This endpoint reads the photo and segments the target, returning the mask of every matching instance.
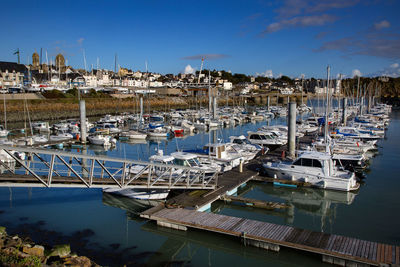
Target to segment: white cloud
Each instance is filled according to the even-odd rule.
[[[79,38],[77,41],[78,44],[81,45],[82,45],[82,44],[84,40],[84,38]]]
[[[363,76],[361,75],[363,74],[359,71],[361,70],[355,69],[352,71],[352,77],[358,76],[359,77]]]
[[[374,26],[376,30],[380,30],[385,28],[389,28],[391,25],[389,21],[385,20],[383,20],[383,21],[375,23]]]
[[[272,70],[266,70],[265,72],[259,73],[257,71],[256,76],[260,76],[264,77],[273,78],[273,74]]]
[[[263,32],[263,34],[267,34],[269,33],[276,32],[285,28],[294,27],[298,27],[321,26],[325,25],[325,24],[333,22],[337,20],[337,18],[331,15],[325,14],[321,14],[323,15],[318,15],[304,16],[296,17],[289,19],[285,19],[278,22],[270,23],[267,27]]]
[[[370,74],[368,75],[369,77],[386,76],[395,78],[400,77],[400,67],[399,63],[393,63],[393,64],[378,71]]]
[[[193,68],[192,67],[189,63],[185,68],[184,70],[184,74],[191,74],[195,73],[195,69]]]

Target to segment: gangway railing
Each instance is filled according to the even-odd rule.
[[[218,179],[218,171],[210,173],[198,167],[191,167],[140,161],[102,156],[73,153],[51,149],[45,149],[22,147],[15,147],[0,145],[0,186],[25,187],[67,187],[102,188],[135,188],[158,189],[215,189]]]

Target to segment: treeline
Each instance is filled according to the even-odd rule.
[[[361,92],[373,95],[400,95],[400,78],[380,77],[360,77],[360,84]],[[210,74],[213,78],[219,77],[230,82],[234,85],[251,82],[251,76],[238,73],[231,74],[233,73],[222,70],[221,71],[204,69],[201,73],[206,75]],[[255,82],[263,84],[264,83],[269,83],[286,84],[290,86],[295,85],[295,79],[282,75],[281,77],[275,78],[266,77],[260,76],[254,77]],[[345,79],[342,80],[342,88],[345,94],[350,95],[356,93],[358,86],[358,76],[353,78]],[[321,79],[310,78],[305,80],[304,86],[307,87],[313,86],[325,86],[327,80]],[[199,75],[199,71],[196,71],[196,75]]]
[[[357,89],[360,88],[359,92],[362,94],[374,96],[389,95],[400,95],[400,78],[387,78],[375,77],[373,78],[361,77],[359,82],[358,78],[346,79],[342,80],[342,89],[346,95],[353,95],[357,94]]]
[[[58,90],[56,90],[46,91],[42,93],[43,96],[48,99],[52,99],[71,98],[78,98],[78,89],[74,88],[69,90],[68,90],[64,93]],[[109,98],[112,97],[108,94],[101,92],[99,92],[94,89],[90,89],[88,93],[82,94],[81,95],[82,98]]]
[[[247,83],[251,82],[251,78],[252,76],[244,74],[239,73],[235,73],[233,74],[224,70],[220,70],[222,71],[204,69],[201,73],[207,76],[210,74],[210,76],[214,78],[219,77],[224,80],[227,80],[233,84]],[[287,76],[282,75],[282,76],[278,78],[274,78],[259,76],[255,77],[255,82],[261,83],[274,82],[279,82],[283,83],[284,82],[289,84],[292,85],[294,84],[294,80]],[[196,71],[196,76],[198,76],[200,71]]]

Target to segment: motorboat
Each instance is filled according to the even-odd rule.
[[[346,191],[350,191],[357,190],[359,187],[354,172],[340,170],[334,163],[330,154],[325,152],[306,151],[300,154],[294,161],[280,162],[268,162],[263,164],[263,169],[268,177],[272,177],[276,179],[307,183],[319,188]]]
[[[42,132],[48,132],[50,128],[48,122],[33,122],[32,124],[32,128],[37,131]]]
[[[105,188],[104,187],[103,192],[120,195],[131,198],[135,199],[144,200],[161,200],[166,199],[169,193],[169,189],[133,189],[127,188],[123,189],[117,188]]]
[[[115,142],[111,136],[97,135],[92,135],[87,137],[90,143],[94,145],[109,146],[110,146],[116,143]]]
[[[206,144],[203,148],[204,153],[200,156],[205,157],[211,157],[216,163],[220,162],[224,166],[228,166],[226,165],[230,166],[230,170],[232,168],[238,167],[241,162],[245,162],[245,158],[239,153],[237,151],[233,150],[228,151],[227,146],[225,143],[208,143],[210,144]],[[226,167],[222,170],[224,171],[228,171]]]
[[[32,136],[32,140],[34,144],[44,144],[48,142],[49,140],[46,136],[42,135],[34,135],[36,136]]]
[[[0,138],[3,137],[7,137],[9,133],[10,132],[6,129],[5,129],[3,125],[0,125]]]
[[[73,138],[73,135],[65,131],[59,130],[57,134],[55,135],[50,135],[49,137],[49,141],[54,142],[58,142],[65,141],[69,140]]]
[[[259,131],[255,132],[251,131],[248,131],[248,140],[253,144],[254,144],[270,148],[270,149],[274,149],[283,145],[287,142],[286,140],[286,142],[278,137],[277,135],[271,132]]]
[[[345,136],[346,137],[350,137],[355,139],[366,140],[376,140],[384,137],[380,135],[376,135],[371,132],[370,133],[362,132],[357,128],[355,127],[350,127],[346,126],[348,127],[338,127],[335,133],[331,133],[332,136],[339,137]]]
[[[256,155],[262,150],[264,151],[261,153],[267,153],[269,149],[268,148],[264,148],[258,145],[254,144],[253,144],[243,135],[239,136],[230,136],[230,141],[229,146],[226,147],[230,150],[232,149],[237,152],[243,157],[244,157],[246,161],[249,161],[255,158]]]
[[[147,135],[147,134],[139,132],[140,131],[130,130],[128,131],[122,132],[120,133],[120,137],[126,137],[130,139],[138,139],[142,140],[146,139]]]
[[[206,161],[200,162],[199,159],[198,155],[191,153],[178,151],[180,152],[175,152],[170,155],[174,157],[174,164],[180,166],[192,167],[197,168],[205,172],[206,175],[211,175],[215,173],[220,171],[221,167],[217,164],[212,162],[204,162]]]
[[[147,130],[147,135],[150,137],[168,137],[169,133],[167,129],[162,126],[160,126],[153,128],[149,127]]]

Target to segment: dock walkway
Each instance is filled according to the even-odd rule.
[[[236,192],[234,191],[241,185],[251,180],[259,174],[257,168],[260,166],[255,159],[243,168],[243,172],[239,172],[239,168],[234,168],[234,169],[223,174],[219,175],[216,188],[212,190],[204,190],[190,191],[184,192],[172,198],[167,201],[167,205],[172,205],[174,206],[191,208],[199,210],[206,210],[210,207],[211,203],[217,200],[222,196],[226,194],[230,195]]]
[[[314,253],[322,255],[323,261],[326,262],[344,266],[349,266],[372,265],[380,266],[384,265],[391,266],[399,265],[400,247],[362,240],[354,238],[331,234],[311,231],[288,226],[217,214],[201,212],[193,210],[178,208],[163,208],[157,207],[158,210],[154,209],[152,213],[143,213],[140,217],[156,220],[159,225],[181,230],[185,230],[189,227],[239,237],[245,245],[250,245],[279,252],[280,246]]]

